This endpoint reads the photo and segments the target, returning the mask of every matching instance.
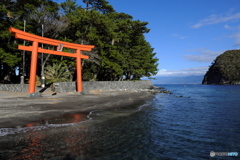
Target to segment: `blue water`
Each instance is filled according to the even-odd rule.
[[[88,120],[70,125],[65,125],[61,127],[43,127],[37,130],[33,128],[24,133],[10,134],[0,137],[0,159],[73,159],[90,160],[94,159],[107,160],[118,160],[122,159],[131,160],[174,159],[179,160],[234,159],[240,159],[240,157],[210,157],[210,151],[221,152],[240,152],[240,86],[236,86],[226,85],[222,86],[216,85],[164,85],[160,85],[174,94],[167,94],[159,93],[155,95],[153,99],[147,101],[143,104],[138,104],[116,109],[101,111],[95,111],[91,113]]]
[[[166,152],[170,153],[170,157],[174,159],[208,159],[210,151],[221,152],[231,152],[236,151],[240,152],[240,109],[240,86],[193,85],[161,85],[174,93],[174,95],[168,96],[156,95],[156,109],[160,104],[163,108],[158,112],[157,121],[163,123],[163,125],[156,125],[167,133],[166,143],[169,148],[175,148],[176,150],[169,149]],[[220,157],[223,159],[231,159],[228,157]],[[183,96],[183,98],[178,98],[175,96]],[[178,158],[176,156],[177,153]]]

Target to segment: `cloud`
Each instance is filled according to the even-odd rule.
[[[186,36],[182,36],[178,34],[172,34],[169,36],[174,37],[175,37],[179,39],[186,39],[187,37]]]
[[[196,54],[198,55],[183,55],[183,59],[184,57],[187,61],[196,62],[204,63],[211,62],[215,59],[216,59],[217,56],[223,53],[223,51],[216,51],[216,52],[208,50],[200,49],[198,50],[191,50],[198,53]]]
[[[224,24],[224,28],[228,30],[237,31],[232,35],[228,36],[228,38],[233,38],[235,40],[235,44],[232,46],[240,46],[240,25],[236,26],[230,26],[226,24],[225,26]]]
[[[232,35],[229,36],[229,38],[231,38],[235,39],[235,43],[234,46],[240,46],[240,26],[236,26],[238,27],[234,27],[233,29],[238,31],[236,32]]]
[[[240,20],[240,12],[238,13],[233,14],[229,13],[224,15],[219,15],[213,14],[204,19],[201,20],[197,23],[191,26],[191,28],[197,29],[207,25],[211,25],[220,23],[225,22],[237,20]]]
[[[197,67],[195,68],[189,68],[180,70],[176,70],[168,71],[165,69],[163,69],[159,70],[159,71],[156,76],[153,77],[179,77],[194,76],[204,75],[207,71],[209,67]]]
[[[228,37],[235,39],[235,43],[234,46],[240,46],[240,32],[239,32],[235,34]]]
[[[224,24],[224,28],[230,30],[228,29],[232,29],[232,27],[226,24],[225,26]]]

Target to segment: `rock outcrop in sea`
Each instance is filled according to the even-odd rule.
[[[236,84],[240,84],[240,50],[229,50],[218,56],[212,64],[207,72],[204,77],[202,84],[213,84],[217,85]]]

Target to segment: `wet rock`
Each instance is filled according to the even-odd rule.
[[[163,93],[169,93],[169,91],[167,90],[163,90],[162,94]]]
[[[183,98],[183,96],[177,96],[175,97],[182,98]]]
[[[155,88],[153,89],[165,89],[162,87],[152,86]]]
[[[173,94],[173,93],[167,90],[162,90],[154,89],[150,89],[152,90],[147,90],[149,94],[150,93],[154,94],[157,93],[162,93],[169,94]]]

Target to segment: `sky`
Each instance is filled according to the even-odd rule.
[[[204,76],[214,59],[219,55],[223,53],[227,50],[236,49],[240,49],[240,0],[144,0],[107,0],[117,12],[123,12],[133,16],[134,21],[135,20],[145,21],[149,23],[147,26],[151,31],[145,35],[146,39],[151,45],[159,60],[158,71],[157,75],[152,77],[159,79],[166,77]],[[78,0],[77,3],[82,4],[82,0]]]

